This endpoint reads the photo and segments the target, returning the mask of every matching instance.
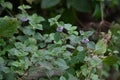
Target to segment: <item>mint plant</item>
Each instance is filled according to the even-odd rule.
[[[108,31],[108,33],[101,35],[97,41],[96,42],[92,40],[92,37],[95,33],[95,31],[81,31],[83,30],[77,31],[77,26],[72,26],[74,25],[58,20],[62,16],[60,15],[56,16],[52,18],[46,19],[43,17],[35,13],[31,14],[29,14],[26,10],[32,8],[28,5],[22,5],[17,8],[21,11],[21,12],[14,17],[1,17],[0,20],[0,80],[53,80],[101,80],[105,80],[107,74],[107,70],[102,69],[109,68],[108,64],[113,65],[111,64],[115,63],[115,66],[119,66],[119,59],[114,55],[109,54],[111,53],[115,53],[115,51],[112,52],[113,49],[109,48],[109,41],[113,36],[113,43],[115,43],[114,38],[116,41],[116,36],[112,35],[111,31]],[[44,33],[45,27],[49,27],[54,30],[51,31],[45,32]],[[57,0],[59,1],[50,5],[53,6],[57,4],[61,0]],[[43,25],[44,22],[50,23],[47,25]],[[44,7],[50,7],[48,6],[42,5]],[[46,4],[44,1],[42,3]],[[112,58],[113,62],[111,60]],[[119,30],[118,33],[119,35]]]

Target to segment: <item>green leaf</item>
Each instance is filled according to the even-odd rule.
[[[72,61],[72,65],[73,64],[80,62],[83,62],[85,58],[85,56],[86,56],[84,52],[78,52],[76,56],[73,57],[71,63]]]
[[[5,18],[0,18],[0,36],[5,37],[9,37],[13,35],[13,34],[17,32],[18,22],[16,18],[3,17]]]
[[[87,43],[87,48],[92,49],[94,50],[95,48],[95,43],[90,41],[90,42]]]
[[[61,34],[58,32],[56,32],[54,36],[54,39],[57,43],[60,39],[61,41]]]
[[[25,4],[21,5],[17,8],[21,10],[27,9],[29,9],[32,8],[28,5],[23,5]]]
[[[70,30],[71,30],[72,25],[70,24],[64,24],[64,28],[69,31]]]
[[[12,3],[8,2],[4,2],[0,4],[3,6],[1,7],[7,8],[11,10],[13,9],[13,7]]]
[[[65,60],[64,60],[60,58],[56,61],[55,60],[55,64],[59,66],[58,67],[62,70],[65,70],[69,68],[70,67],[66,64]]]
[[[67,79],[63,76],[61,76],[59,80],[65,80]]]
[[[32,16],[28,17],[29,21],[32,23],[39,23],[45,20],[43,17],[36,15],[38,14],[33,14]]]
[[[71,49],[75,49],[75,47],[71,45],[67,44],[66,47]]]
[[[61,0],[42,0],[41,4],[41,8],[45,9],[48,8],[52,7],[58,4],[58,2],[59,4]]]
[[[15,76],[12,70],[11,72],[10,72],[4,75],[6,75],[6,80],[15,80]]]
[[[107,46],[106,42],[102,39],[98,41],[95,46],[95,53],[98,54],[104,54],[106,52]]]
[[[9,51],[10,54],[8,55],[13,55],[18,57],[20,57],[18,58],[23,57],[29,54],[29,53],[22,51],[20,51],[15,48],[14,48],[10,50]]]
[[[97,19],[99,19],[101,17],[101,13],[100,6],[97,4],[96,3],[95,9],[92,15],[94,17]]]
[[[36,32],[34,36],[35,38],[36,39],[42,41],[45,39],[43,37],[40,33]]]
[[[108,65],[112,65],[117,63],[118,59],[116,56],[107,56],[107,57],[103,59],[103,63]]]
[[[84,50],[85,49],[81,46],[78,46],[77,48],[78,52],[79,50],[80,52]]]
[[[93,35],[94,31],[89,31],[85,32],[86,37],[89,37]]]
[[[84,58],[86,59],[84,60],[90,62],[90,65],[93,67],[100,66],[102,64],[102,60],[98,57],[96,55],[91,58],[89,57]]]
[[[68,73],[69,79],[67,80],[78,80],[76,77],[71,74]]]
[[[87,65],[83,65],[82,67],[81,65],[81,70],[83,76],[84,74],[85,78],[87,76],[89,72],[88,73],[88,69]]]
[[[24,43],[23,45],[21,42],[18,42],[14,43],[16,48],[18,49],[22,49],[22,48],[26,47]]]
[[[92,73],[90,77],[91,79],[92,80],[100,80],[98,77],[98,75]]]
[[[26,26],[28,27],[23,28],[23,33],[30,36],[35,34],[35,32],[30,26]]]
[[[29,40],[30,44],[34,44],[33,45],[37,44],[37,40],[34,38],[29,38]]]
[[[50,26],[53,26],[55,24],[60,25],[56,23],[58,23],[58,19],[62,16],[60,15],[58,15],[54,17],[49,19],[48,20],[50,24]]]
[[[0,39],[0,46],[2,46],[6,44],[6,42],[2,39]]]

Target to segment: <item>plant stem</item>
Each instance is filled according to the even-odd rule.
[[[101,20],[104,21],[104,1],[102,1],[100,2],[101,12]]]

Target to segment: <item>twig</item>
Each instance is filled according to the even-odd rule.
[[[86,27],[79,19],[77,16],[76,12],[73,10],[73,11],[75,18],[80,25],[84,28]]]

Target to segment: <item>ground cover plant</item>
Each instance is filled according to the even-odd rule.
[[[77,1],[69,0],[54,0],[19,0],[15,2],[11,0],[1,0],[0,3],[0,61],[0,80],[119,80],[120,78],[119,65],[120,67],[120,41],[119,43],[120,37],[120,21],[119,19],[120,15],[116,11],[119,10],[120,1],[118,0],[108,1],[110,0],[98,0],[100,1],[92,0],[75,0]],[[114,13],[116,17],[111,17]],[[114,11],[115,10],[112,9],[117,9]]]

